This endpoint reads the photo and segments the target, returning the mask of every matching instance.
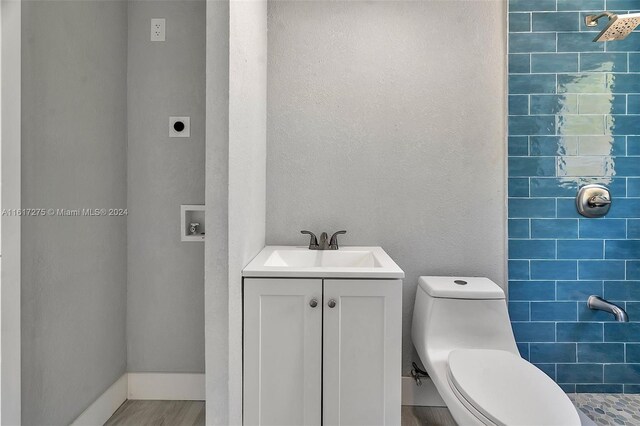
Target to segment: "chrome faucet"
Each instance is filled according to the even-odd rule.
[[[347,231],[344,230],[335,232],[329,240],[328,234],[324,232],[320,235],[320,239],[319,243],[315,234],[309,231],[304,230],[300,233],[305,234],[310,236],[309,250],[338,250],[339,248],[337,236],[341,234],[346,234]]]
[[[628,316],[624,309],[595,295],[590,295],[587,301],[588,307],[593,310],[600,310],[611,313],[616,317],[616,321],[621,322],[628,322]]]

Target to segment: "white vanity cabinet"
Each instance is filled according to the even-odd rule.
[[[322,353],[322,279],[267,279],[253,278],[244,280],[243,369],[243,424],[251,425],[321,425]],[[313,299],[318,304],[311,307]]]
[[[398,279],[278,278],[244,277],[244,334],[243,421],[245,425],[400,425],[401,399],[401,327],[402,281]]]
[[[401,401],[402,280],[350,280],[328,279],[324,281],[323,328],[323,425],[400,425]],[[330,307],[331,300],[335,301],[335,308]]]

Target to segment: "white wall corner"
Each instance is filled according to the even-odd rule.
[[[446,405],[439,394],[430,378],[421,378],[422,385],[418,387],[412,377],[402,377],[402,405],[419,406],[424,406],[445,407]]]
[[[126,372],[88,407],[70,426],[92,426],[103,425],[127,399],[128,387],[128,376]]]

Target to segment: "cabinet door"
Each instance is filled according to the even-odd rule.
[[[321,425],[322,279],[244,279],[244,385],[243,421],[245,425]],[[318,302],[316,307],[311,306],[314,299]]]
[[[401,367],[402,285],[400,280],[324,280],[323,379],[323,425],[400,425],[401,401]]]

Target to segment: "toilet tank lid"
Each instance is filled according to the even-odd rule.
[[[421,276],[419,279],[419,286],[429,295],[436,298],[467,299],[505,299],[504,291],[495,283],[489,279],[484,277],[467,277],[445,276]]]

